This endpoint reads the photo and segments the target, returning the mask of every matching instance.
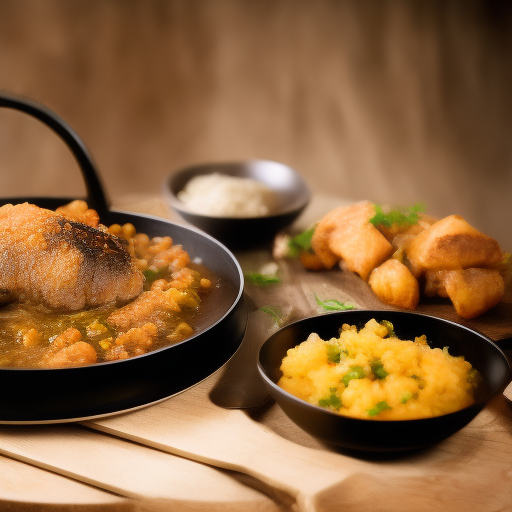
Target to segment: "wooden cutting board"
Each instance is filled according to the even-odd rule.
[[[10,456],[113,493],[144,501],[152,506],[179,505],[179,510],[292,510],[325,512],[366,508],[382,511],[467,511],[510,510],[512,506],[512,411],[502,396],[497,396],[473,422],[453,436],[436,446],[411,455],[354,457],[352,453],[336,451],[320,443],[295,425],[271,402],[251,411],[229,410],[215,406],[208,397],[231,368],[227,366],[197,386],[159,404],[134,412],[88,422],[83,427],[5,428],[0,430],[0,451]],[[339,271],[316,273],[306,272],[295,262],[280,262],[283,281],[277,288],[247,286],[246,291],[252,302],[250,317],[261,329],[253,343],[263,343],[266,328],[269,334],[275,328],[258,309],[264,305],[278,305],[286,312],[286,322],[308,315],[320,314],[314,296],[351,302],[361,307],[387,310],[356,275]],[[254,270],[271,257],[267,249],[237,255],[244,270]],[[245,375],[255,364],[255,350],[250,350],[237,362]],[[203,469],[212,469],[184,459],[193,460],[237,473],[206,473]],[[206,498],[198,499],[190,479],[204,483]],[[488,319],[479,326],[489,336],[494,322]],[[246,474],[243,490],[234,475]],[[506,334],[507,321],[504,326],[494,337]],[[177,460],[192,464],[183,470]],[[152,205],[157,209],[156,202],[144,205],[144,212]],[[505,311],[505,320],[512,317]]]

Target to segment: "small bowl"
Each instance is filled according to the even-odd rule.
[[[510,371],[506,356],[492,341],[483,335],[456,323],[430,316],[406,312],[358,310],[334,313],[300,320],[279,330],[264,343],[260,351],[258,369],[271,394],[289,418],[310,434],[329,444],[347,449],[378,452],[389,452],[419,449],[436,443],[452,435],[470,422],[484,407],[488,401],[504,387],[509,377]],[[310,333],[315,332],[324,340],[339,336],[338,329],[345,323],[361,328],[372,317],[378,321],[387,320],[393,323],[397,337],[408,340],[425,333],[431,348],[448,346],[451,355],[465,357],[482,375],[482,383],[476,390],[474,404],[456,412],[432,418],[409,420],[370,420],[347,417],[308,403],[281,389],[277,383],[282,374],[280,367],[283,358],[289,349],[306,340]]]
[[[164,193],[170,205],[180,216],[193,225],[206,232],[232,249],[242,249],[254,247],[271,241],[278,232],[293,223],[310,201],[310,191],[306,183],[296,171],[287,165],[267,160],[252,160],[243,162],[231,163],[206,164],[186,168],[171,175],[164,184]],[[277,204],[275,208],[270,214],[265,216],[236,218],[232,217],[210,216],[194,212],[178,199],[178,194],[185,186],[189,180],[196,176],[210,174],[215,172],[227,175],[255,179],[276,192]]]

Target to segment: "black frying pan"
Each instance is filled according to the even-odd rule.
[[[221,244],[206,234],[152,216],[126,213],[111,210],[89,153],[75,132],[60,118],[44,107],[30,100],[0,94],[0,106],[24,112],[38,119],[51,128],[63,139],[74,155],[80,167],[86,185],[88,205],[99,212],[101,222],[106,225],[132,223],[138,231],[153,236],[171,236],[174,242],[182,245],[192,258],[200,258],[205,266],[220,278],[221,286],[206,296],[198,322],[199,330],[194,336],[177,344],[126,360],[101,363],[83,367],[56,369],[22,369],[0,368],[0,423],[32,423],[61,422],[106,415],[141,407],[164,399],[194,385],[209,376],[231,358],[241,344],[245,330],[247,317],[242,298],[243,274],[234,256]],[[77,198],[24,197],[0,199],[0,204],[29,202],[52,210]]]

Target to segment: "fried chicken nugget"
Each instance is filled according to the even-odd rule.
[[[474,228],[459,215],[451,215],[437,222],[414,238],[405,249],[412,273],[417,277],[421,275],[427,270],[438,270],[445,269],[450,270],[477,267],[496,267],[503,260],[503,253],[497,241],[483,234]]]
[[[390,243],[369,220],[374,216],[375,212],[373,203],[366,201],[362,201],[349,206],[337,208],[325,216],[319,223],[312,237],[312,248],[319,257],[326,268],[331,268],[339,259],[343,259],[347,268],[359,274],[362,279],[366,280],[369,273],[391,255],[393,248]]]
[[[339,207],[326,214],[320,221],[314,231],[311,241],[311,247],[320,260],[322,264],[326,269],[330,269],[336,264],[339,259],[337,255],[333,253],[329,246],[329,240],[332,233],[336,228],[338,224],[338,217],[342,217],[345,207]]]
[[[498,270],[478,268],[463,269],[432,272],[427,272],[426,292],[430,295],[436,294],[443,297],[449,297],[460,317],[468,319],[474,318],[482,314],[498,304],[504,295],[505,288],[503,279]]]
[[[389,259],[371,272],[369,279],[369,285],[372,290],[384,303],[407,309],[414,310],[419,302],[420,295],[418,282],[406,266],[402,263],[395,259]]]

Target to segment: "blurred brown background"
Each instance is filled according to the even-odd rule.
[[[273,159],[293,166],[305,177],[315,192],[397,205],[426,201],[428,212],[438,216],[459,212],[478,228],[497,238],[505,250],[512,250],[512,233],[509,227],[512,181],[512,1],[275,0],[0,0],[0,90],[35,98],[62,116],[79,134],[93,154],[111,198],[133,193],[158,193],[165,176],[183,166],[196,163],[255,158]],[[63,144],[52,133],[27,116],[3,109],[0,113],[0,194],[82,195],[83,191],[76,166]]]

